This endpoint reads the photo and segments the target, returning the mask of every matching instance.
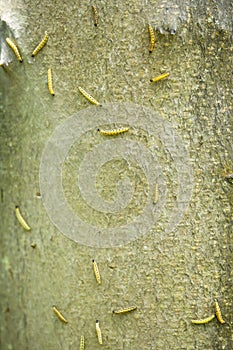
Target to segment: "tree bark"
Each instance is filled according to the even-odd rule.
[[[104,349],[182,349],[229,350],[233,348],[232,335],[232,184],[224,176],[233,172],[232,141],[232,1],[100,1],[94,4],[78,1],[15,1],[1,4],[1,128],[1,196],[0,201],[2,217],[1,232],[1,349],[79,349],[80,336],[85,335],[85,349],[93,349],[99,347],[94,323],[99,319]],[[219,301],[225,324],[220,324],[216,318],[206,325],[193,325],[190,320],[208,317],[214,313],[214,299]],[[99,135],[97,128],[116,129],[129,126],[129,132],[112,138]],[[4,41],[8,36],[16,41],[23,58],[21,64]],[[79,85],[101,102],[102,106],[93,106],[78,92]],[[15,216],[17,204],[32,230],[25,231]],[[46,30],[49,35],[48,42],[34,58],[30,55],[44,35]],[[52,68],[55,97],[50,95],[47,86],[47,68]],[[155,49],[149,54],[148,23],[153,27],[155,34]],[[126,307],[136,305],[137,310],[121,315],[113,315],[112,310]],[[101,277],[101,285],[97,284],[93,273],[92,258],[97,261]],[[63,324],[52,311],[54,304],[69,322]],[[153,77],[169,71],[169,77],[156,83],[150,82]],[[94,26],[92,5],[96,5],[99,16],[98,26]],[[158,198],[154,199],[155,186],[158,185]],[[61,185],[62,193],[56,193]],[[136,220],[135,226],[127,227]],[[127,150],[124,156],[124,144]]]

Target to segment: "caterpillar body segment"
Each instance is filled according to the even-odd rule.
[[[47,32],[45,32],[45,35],[41,41],[37,46],[32,53],[32,57],[36,56],[39,51],[45,46],[47,42],[49,37]]]
[[[99,321],[97,319],[96,321],[96,331],[99,344],[103,344],[102,339],[102,335],[101,330],[99,325]]]
[[[23,61],[23,60],[19,52],[19,50],[15,43],[9,38],[6,38],[6,41],[7,43],[14,53],[18,60],[18,61],[22,63]]]
[[[151,79],[150,78],[150,82],[156,82],[164,79],[168,77],[169,77],[170,74],[169,73],[166,73],[162,74],[158,76]]]
[[[203,319],[194,320],[190,321],[194,324],[199,324],[197,325],[202,324],[206,324],[213,320],[215,317],[215,316],[213,313],[212,315],[208,317]]]
[[[67,319],[65,319],[65,318],[58,310],[55,305],[52,307],[52,308],[57,317],[63,322],[66,323],[68,323]]]
[[[129,127],[125,128],[110,130],[106,130],[100,129],[96,130],[99,131],[100,134],[107,136],[115,136],[126,132],[129,131]]]
[[[50,67],[48,70],[48,88],[51,95],[54,96],[55,94],[53,88],[52,75],[52,71]]]
[[[31,229],[31,228],[27,223],[25,219],[23,217],[20,211],[19,206],[16,206],[15,209],[16,216],[18,220],[18,221],[23,228],[28,231],[32,230]]]
[[[90,102],[95,105],[100,106],[101,106],[99,102],[88,93],[81,87],[79,86],[78,88],[81,94]]]

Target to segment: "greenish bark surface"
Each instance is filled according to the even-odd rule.
[[[78,349],[81,334],[85,336],[87,350],[99,348],[95,330],[95,320],[99,319],[103,337],[102,349],[143,349],[229,350],[233,349],[232,332],[232,185],[223,178],[224,171],[233,172],[232,146],[232,1],[183,2],[157,1],[100,1],[96,4],[99,14],[99,26],[94,28],[91,3],[76,1],[26,1],[1,4],[1,61],[10,63],[0,71],[1,97],[1,249],[1,349]],[[98,248],[83,245],[67,238],[49,218],[41,198],[36,195],[40,190],[39,173],[43,150],[55,128],[76,113],[91,107],[78,91],[78,86],[82,86],[102,103],[132,103],[149,108],[171,125],[175,134],[180,136],[188,152],[192,171],[192,195],[183,216],[174,230],[164,233],[172,209],[179,200],[176,196],[180,176],[170,152],[158,153],[159,163],[166,187],[166,194],[159,188],[158,209],[161,199],[165,197],[159,218],[144,235],[120,247]],[[151,185],[144,172],[134,163],[128,163],[122,159],[114,159],[102,166],[96,177],[96,187],[101,198],[110,203],[119,193],[116,183],[127,178],[137,196],[131,210],[123,210],[118,221],[124,223],[125,217],[139,216],[147,200]],[[85,131],[80,122],[80,128],[85,134],[74,146],[64,165],[64,192],[71,206],[77,179],[70,176],[73,162],[79,162],[95,143],[96,129]],[[105,219],[78,202],[76,215],[99,227],[100,235],[92,241],[101,239],[101,227],[118,225],[108,212]],[[190,324],[192,319],[207,317],[214,312],[213,305],[214,299],[218,300],[226,323],[222,326],[216,319],[206,325],[198,326]],[[159,141],[131,124],[133,140],[149,148],[160,149]],[[8,35],[15,38],[24,59],[23,64],[19,63],[9,48],[2,45]],[[26,233],[15,217],[15,205],[19,205],[32,230]],[[34,59],[30,55],[46,30],[49,34],[49,42]],[[112,309],[133,305],[138,306],[136,311],[120,316],[112,315]],[[149,55],[148,22],[155,28],[155,50]],[[93,275],[92,258],[97,261],[101,272],[102,284],[98,286]],[[54,97],[50,96],[47,87],[47,70],[50,66],[53,71]],[[51,307],[55,304],[68,320],[68,324],[63,324],[54,314]],[[170,72],[170,78],[154,84],[149,79],[164,72]],[[93,124],[97,107],[93,107]],[[175,29],[175,36],[169,33]],[[89,231],[81,233],[90,235]]]

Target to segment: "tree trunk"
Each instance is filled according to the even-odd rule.
[[[100,19],[95,27],[91,4],[80,1],[14,1],[8,4],[1,0],[1,69],[0,73],[2,93],[1,184],[1,334],[0,349],[78,349],[81,335],[85,336],[85,349],[95,349],[99,346],[95,326],[98,319],[102,331],[103,349],[157,349],[197,349],[204,350],[232,349],[232,185],[227,175],[233,172],[232,143],[232,1],[206,1],[102,1],[95,3]],[[216,318],[206,325],[192,325],[191,320],[205,318],[215,313],[214,304],[217,298],[225,324],[221,324]],[[21,64],[5,41],[8,36],[16,41],[23,59]],[[21,213],[32,229],[26,232],[15,216],[15,206],[19,206]],[[35,57],[31,57],[32,52],[45,34],[47,30],[49,37],[48,42]],[[102,104],[95,107],[79,92],[79,85]],[[149,53],[149,23],[155,31],[155,46],[153,52]],[[130,128],[122,134],[110,136],[101,134],[99,130],[117,130],[123,128]],[[48,67],[52,69],[54,96],[49,93],[47,82]],[[133,306],[137,306],[137,310],[121,315],[113,314],[112,310]],[[102,284],[96,283],[92,259],[97,261]],[[52,310],[54,304],[69,322],[63,323]],[[156,82],[149,81],[162,73],[171,73],[166,79]]]

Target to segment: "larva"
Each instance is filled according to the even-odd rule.
[[[194,320],[190,321],[194,324],[204,324],[208,323],[214,319],[215,317],[215,316],[213,313],[212,315],[204,319]]]
[[[121,314],[130,312],[137,309],[137,308],[136,306],[132,306],[127,308],[115,310],[113,310],[114,315],[115,314]]]
[[[152,52],[154,48],[155,41],[155,37],[153,29],[151,25],[148,26],[148,27],[150,38],[149,52],[152,53]]]
[[[53,89],[52,80],[52,71],[50,67],[48,70],[48,88],[51,95],[54,96],[55,94]]]
[[[83,334],[80,339],[80,350],[84,350],[85,348],[85,342]]]
[[[149,80],[152,82],[156,82],[166,78],[170,75],[169,73],[165,73],[163,74],[162,74],[152,79]]]
[[[10,38],[6,38],[6,41],[10,48],[12,49],[16,56],[19,61],[19,62],[23,62],[23,60],[16,45],[15,44]]]
[[[16,206],[15,209],[16,216],[18,220],[18,221],[25,230],[30,231],[31,229],[30,227],[25,220],[22,215],[20,211],[19,206]]]
[[[89,94],[82,88],[79,86],[78,88],[81,93],[87,100],[93,104],[98,106],[99,105],[101,104]]]
[[[100,132],[100,134],[107,136],[113,136],[121,134],[126,132],[130,130],[129,129],[127,126],[127,128],[123,128],[114,130],[106,130],[98,129],[96,130]]]
[[[93,13],[94,19],[94,25],[97,26],[98,25],[98,21],[99,17],[97,9],[95,6],[92,6]]]
[[[156,204],[158,200],[158,184],[155,185],[155,190],[153,203]]]
[[[45,46],[47,42],[49,37],[47,32],[45,32],[45,36],[44,37],[38,45],[34,50],[32,54],[32,58],[33,57]]]
[[[96,331],[98,339],[99,344],[102,344],[102,335],[101,330],[99,325],[99,321],[97,319],[96,321]]]
[[[224,324],[225,322],[222,317],[221,312],[219,305],[217,301],[215,301],[214,304],[216,316],[218,320],[221,324]]]
[[[68,322],[58,310],[55,305],[54,305],[52,309],[53,309],[54,312],[59,319],[65,323],[69,323]]]
[[[98,284],[101,284],[101,280],[99,271],[98,266],[95,260],[94,259],[92,260],[93,264],[94,274],[95,274],[96,280]]]

